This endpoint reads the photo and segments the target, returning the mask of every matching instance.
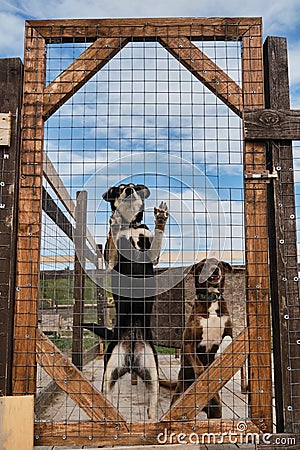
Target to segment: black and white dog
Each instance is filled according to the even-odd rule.
[[[168,218],[168,209],[166,203],[162,202],[158,208],[154,208],[155,224],[155,229],[153,237],[147,225],[142,224],[144,208],[144,201],[151,194],[146,186],[137,184],[121,184],[120,186],[112,187],[103,195],[103,199],[111,204],[112,214],[110,220],[110,228],[104,254],[108,269],[111,273],[113,295],[116,308],[116,323],[111,340],[106,351],[104,359],[104,370],[102,390],[110,400],[116,381],[126,373],[135,372],[145,383],[148,394],[148,418],[153,420],[156,416],[156,409],[159,387],[157,357],[153,342],[150,322],[155,293],[155,283],[153,266],[158,263],[165,226]]]

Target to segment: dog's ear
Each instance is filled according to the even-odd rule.
[[[111,187],[107,192],[102,195],[102,197],[105,201],[110,202],[114,201],[117,196],[118,196],[119,192],[119,188],[117,187]]]
[[[150,196],[150,192],[148,188],[144,185],[141,185],[139,184],[135,186],[135,190],[138,191],[139,194],[141,198],[145,199],[149,197]]]
[[[232,272],[232,270],[233,270],[231,265],[227,262],[223,261],[221,261],[221,263],[225,271]]]

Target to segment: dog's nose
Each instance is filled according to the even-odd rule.
[[[133,188],[129,187],[128,186],[125,190],[126,196],[128,196],[132,195],[134,191]]]

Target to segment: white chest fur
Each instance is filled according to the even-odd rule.
[[[208,310],[208,314],[209,314],[208,318],[200,318],[200,327],[201,325],[203,330],[202,339],[200,345],[205,347],[207,353],[211,349],[213,345],[220,345],[222,341],[222,336],[224,332],[225,326],[229,316],[223,316],[219,317],[216,312],[219,306],[217,301],[213,302]]]

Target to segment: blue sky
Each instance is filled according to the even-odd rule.
[[[181,68],[181,84],[174,78],[172,97],[168,93],[168,101],[165,95],[165,80],[163,74],[154,83],[149,82],[146,100],[142,110],[138,92],[131,106],[130,121],[121,108],[129,108],[124,93],[120,95],[121,80],[115,79],[116,92],[113,92],[113,84],[109,85],[109,92],[103,94],[108,85],[106,78],[108,72],[102,71],[92,80],[69,102],[47,121],[45,143],[48,154],[74,198],[76,190],[86,183],[91,184],[90,175],[106,168],[107,162],[119,157],[127,155],[131,152],[148,151],[151,155],[152,143],[156,145],[156,157],[150,162],[151,167],[159,162],[159,152],[165,152],[171,146],[174,155],[188,160],[193,156],[191,150],[193,145],[197,145],[197,160],[193,163],[206,175],[217,190],[221,200],[219,207],[223,214],[215,214],[209,201],[204,208],[210,212],[208,221],[203,218],[203,206],[199,202],[198,211],[194,204],[195,192],[182,187],[182,179],[187,174],[181,173],[178,179],[180,187],[178,197],[174,185],[171,194],[169,177],[169,201],[175,210],[183,199],[187,211],[194,207],[196,224],[192,228],[185,210],[178,209],[170,221],[166,248],[192,247],[195,234],[194,230],[198,227],[200,234],[214,234],[214,230],[208,230],[208,222],[217,222],[217,226],[228,238],[225,250],[243,250],[242,209],[240,200],[242,196],[242,173],[239,119],[220,102],[215,105],[215,98],[197,81],[192,81],[190,73]],[[287,37],[288,43],[292,108],[300,108],[300,0],[288,0],[284,2],[276,0],[254,0],[250,2],[200,0],[163,0],[153,8],[151,2],[132,0],[122,1],[112,0],[108,1],[88,0],[84,2],[76,0],[38,0],[24,1],[0,0],[0,57],[23,57],[23,45],[24,25],[26,19],[90,18],[121,17],[165,17],[262,16],[264,37],[271,35]],[[193,125],[194,138],[190,139],[189,125],[198,113],[191,107],[197,103],[206,104],[202,128]],[[95,211],[94,219],[97,223],[89,224],[101,241],[105,241],[107,217],[102,218]],[[177,106],[179,102],[179,91],[182,100],[185,95],[191,99],[185,105],[185,114],[178,125]],[[110,64],[109,79],[118,75],[122,61],[115,58]],[[123,70],[123,92],[127,82],[138,91],[138,73],[135,81]],[[54,248],[57,235],[52,230],[44,241],[49,248],[53,246],[52,252],[62,252]],[[100,189],[105,189],[110,177],[105,180],[97,175],[97,196],[101,197]],[[157,196],[154,179],[147,178],[154,191],[148,206],[153,208]],[[159,122],[152,106],[151,96],[159,101]],[[181,228],[181,233],[185,238],[176,244],[177,223]],[[135,51],[138,56],[139,48],[131,50],[129,46],[122,50],[123,56]],[[211,50],[208,45],[204,50],[207,54],[216,52],[216,46]],[[70,114],[76,117],[73,126],[68,125]],[[230,130],[222,129],[222,120],[230,125]],[[56,49],[48,48],[48,56],[52,51],[54,61]],[[95,85],[99,92],[94,100],[93,95]],[[144,174],[140,174],[134,181],[141,182]],[[140,75],[151,74],[150,66],[147,71],[142,71]],[[234,79],[236,68],[233,64],[231,75]],[[72,133],[72,150],[68,152],[70,148],[70,133]],[[87,104],[81,107],[81,95]],[[150,54],[153,49],[150,45],[146,50]],[[201,248],[206,245],[199,241],[197,245]],[[65,243],[66,253],[72,252]],[[229,227],[223,227],[223,221],[229,223]],[[87,117],[82,125],[80,117]],[[59,136],[56,128],[63,130]],[[57,73],[51,72],[50,80]],[[163,124],[168,116],[169,124]],[[122,179],[116,174],[116,182]],[[165,50],[159,49],[163,57]],[[295,147],[295,154],[300,151]],[[218,241],[218,248],[223,245]],[[295,163],[300,166],[298,158]]]

